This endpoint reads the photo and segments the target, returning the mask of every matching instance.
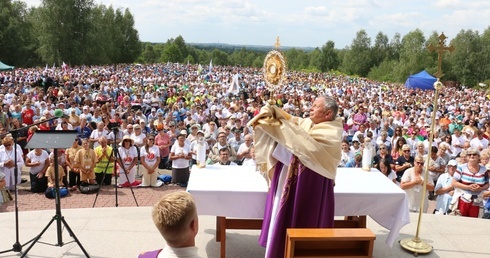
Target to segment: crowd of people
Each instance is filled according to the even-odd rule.
[[[17,135],[18,150],[17,167],[28,166],[32,191],[41,192],[49,183],[46,175],[49,165],[49,150],[37,149],[27,150],[25,146],[36,130],[77,130],[78,136],[71,147],[61,152],[60,163],[67,175],[62,185],[74,190],[83,182],[90,184],[111,184],[115,170],[119,177],[118,186],[160,186],[157,177],[161,169],[172,169],[172,183],[186,187],[191,166],[196,163],[196,151],[198,139],[203,139],[207,149],[207,164],[238,165],[254,165],[253,127],[246,125],[270,98],[284,111],[297,117],[308,117],[315,98],[322,95],[332,96],[339,105],[338,116],[342,118],[344,128],[340,167],[361,167],[364,145],[369,144],[375,148],[372,165],[416,198],[425,169],[424,162],[429,162],[429,199],[438,199],[438,210],[448,214],[456,209],[469,216],[460,200],[469,200],[473,211],[488,197],[488,174],[485,167],[489,160],[488,140],[490,136],[490,102],[485,92],[468,89],[445,88],[440,93],[436,115],[433,146],[429,146],[433,92],[406,88],[400,85],[376,82],[365,79],[317,73],[289,72],[281,89],[269,92],[260,69],[239,67],[220,66],[200,68],[194,65],[169,64],[123,65],[63,68],[31,68],[0,72],[0,98],[3,104],[0,114],[0,133],[3,139],[0,151],[0,170],[5,176],[6,188],[12,188],[14,183],[13,138],[6,133],[19,128]],[[66,116],[55,120],[54,115],[56,109],[61,109]],[[439,205],[439,198],[445,198],[445,205]],[[114,162],[114,151],[121,157]],[[416,204],[412,203],[410,209],[417,210]],[[433,155],[427,157],[430,147]],[[24,128],[35,123],[39,125]]]

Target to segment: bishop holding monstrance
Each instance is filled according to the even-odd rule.
[[[285,240],[287,228],[329,228],[334,226],[334,181],[341,156],[342,128],[342,119],[337,117],[338,105],[337,100],[330,96],[323,95],[317,96],[309,110],[309,118],[302,118],[292,116],[276,106],[269,104],[261,108],[261,112],[248,123],[255,128],[254,142],[257,164],[264,164],[270,173],[270,187],[266,202],[266,206],[259,243],[266,248],[266,256],[271,258],[284,257]],[[264,64],[267,73],[284,72],[285,67],[276,67],[283,65],[279,51],[270,51]],[[272,62],[268,62],[271,55],[276,59]],[[275,66],[272,70],[269,66]]]

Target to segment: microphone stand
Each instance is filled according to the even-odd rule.
[[[15,215],[15,226],[16,240],[14,244],[12,249],[0,251],[0,255],[1,254],[13,251],[14,252],[21,252],[23,247],[36,239],[34,238],[25,243],[21,245],[19,241],[19,219],[18,212],[19,214],[18,207],[18,187],[17,187],[19,176],[19,172],[17,162],[17,149],[19,133],[22,130],[24,130],[36,125],[55,120],[63,116],[62,114],[60,117],[55,117],[39,122],[19,128],[12,130],[8,133],[0,134],[0,137],[4,137],[10,134],[15,142],[13,147],[14,151],[14,161],[15,165],[14,170],[14,203],[15,211],[14,209]]]

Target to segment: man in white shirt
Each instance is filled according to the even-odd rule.
[[[12,100],[15,96],[14,89],[12,88],[11,87],[6,95],[5,93],[5,97],[4,102],[9,105],[12,103]]]
[[[452,135],[451,136],[451,148],[453,157],[455,157],[459,155],[462,150],[463,146],[466,141],[466,138],[462,135],[460,130],[458,129],[454,129],[454,131]]]
[[[479,150],[480,151],[484,150],[484,149],[488,148],[489,142],[487,139],[483,138],[483,135],[481,131],[479,130],[478,129],[477,136],[470,141],[470,146]]]
[[[99,122],[97,125],[97,129],[92,131],[89,141],[90,142],[93,144],[93,149],[94,149],[100,145],[99,141],[100,141],[102,137],[107,138],[109,133],[104,129],[105,124],[103,123],[105,122]]]

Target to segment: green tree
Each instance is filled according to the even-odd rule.
[[[300,68],[300,62],[298,58],[299,54],[299,52],[295,47],[284,52],[284,56],[287,62],[287,68],[290,70],[299,70]]]
[[[86,63],[89,57],[87,54],[87,47],[89,43],[89,31],[91,28],[90,16],[93,5],[93,0],[43,0],[41,4],[39,15],[40,20],[34,24],[40,45],[38,51],[44,61],[51,63],[56,63],[59,65],[63,62],[73,65]]]
[[[185,58],[189,53],[188,48],[185,42],[185,41],[181,35],[177,36],[172,42],[172,44],[175,44],[176,46]]]
[[[365,30],[361,30],[356,34],[356,38],[354,38],[352,43],[348,49],[344,57],[342,64],[342,70],[348,74],[357,75],[364,77],[368,74],[370,70],[372,65],[371,56],[371,40],[368,36]]]
[[[120,32],[122,35],[121,50],[121,59],[116,61],[122,63],[129,63],[134,61],[141,54],[142,48],[139,39],[138,31],[134,27],[134,19],[130,11],[126,7],[124,14],[122,18],[122,22],[118,24]],[[187,51],[181,53],[185,56],[187,55]]]
[[[296,49],[295,47],[284,52],[284,55],[287,62],[288,69],[295,70],[299,70],[304,69],[308,67],[310,62],[309,63],[308,55],[302,50]]]
[[[245,67],[249,67],[252,66],[253,61],[255,58],[256,54],[252,51],[247,50],[245,47],[243,47],[239,49],[235,49],[229,56],[229,61],[230,65],[240,65]]]
[[[309,65],[309,67],[315,67],[319,69],[320,70],[321,61],[322,51],[317,47],[312,51],[308,53],[308,58],[310,62]]]
[[[263,67],[264,63],[264,61],[266,54],[259,54],[255,59],[253,62],[252,67],[259,68]]]
[[[402,44],[400,52],[400,61],[396,71],[396,81],[402,81],[409,75],[420,71],[433,66],[433,62],[431,62],[431,58],[429,53],[424,35],[420,29],[415,30],[410,32],[404,36],[402,40]]]
[[[150,43],[145,43],[143,49],[144,49],[142,53],[142,62],[147,63],[155,63],[158,61],[159,57],[159,56],[155,50],[154,46]]]
[[[335,48],[335,44],[333,41],[329,40],[326,44],[322,46],[320,59],[320,63],[318,68],[323,72],[325,72],[338,69],[338,68],[340,64],[339,58],[337,52]]]
[[[92,15],[91,20],[93,24],[92,29],[90,30],[88,39],[90,43],[87,47],[87,53],[90,58],[86,64],[108,64],[113,62],[114,56],[119,55],[119,50],[118,52],[111,37],[112,35],[112,30],[114,22],[114,11],[112,7],[108,8],[104,5],[100,5],[95,7],[92,11]]]
[[[397,78],[395,69],[398,65],[398,61],[392,60],[385,60],[380,64],[372,68],[368,75],[368,78],[379,81],[386,82],[395,82],[395,78]]]
[[[209,64],[209,63],[211,59],[211,51],[202,50],[200,49],[196,49],[196,51],[198,55],[198,60],[197,62],[201,64]]]
[[[389,44],[388,59],[391,60],[399,60],[401,47],[401,35],[397,32],[391,40]]]
[[[477,65],[475,65],[479,68],[477,68],[478,80],[480,82],[485,80],[490,79],[490,26],[484,30],[484,31],[481,36],[480,41],[481,50],[479,51],[478,55],[480,59]]]
[[[171,62],[173,63],[182,62],[184,58],[179,48],[174,44],[169,44],[171,45],[166,46],[163,51],[162,54],[162,59],[160,59],[164,62]]]
[[[243,46],[240,50],[236,49],[230,54],[228,59],[231,65],[237,65],[241,64],[241,60],[245,59],[247,52],[246,54],[246,50]]]
[[[36,64],[38,60],[37,56],[35,53],[35,38],[32,37],[32,28],[30,24],[26,5],[24,2],[7,0],[0,0],[0,59],[7,64],[16,66],[16,67]]]
[[[214,49],[211,53],[211,58],[213,61],[213,65],[228,65],[228,55],[227,53],[223,51],[218,49]]]
[[[389,55],[390,47],[388,38],[386,34],[384,34],[380,31],[376,36],[375,42],[372,48],[372,64],[373,66],[377,66],[387,59]]]

